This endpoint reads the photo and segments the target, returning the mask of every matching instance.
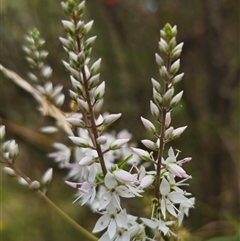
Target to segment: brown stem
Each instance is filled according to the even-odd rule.
[[[85,97],[88,104],[89,110],[89,116],[91,125],[91,132],[89,127],[88,130],[88,131],[94,145],[98,154],[100,163],[104,176],[107,174],[107,170],[104,159],[102,149],[101,151],[101,146],[97,143],[96,139],[98,138],[98,132],[95,120],[95,116],[93,106],[91,102],[91,99],[88,87],[88,79],[87,79],[85,70],[84,66],[81,66],[80,69],[82,73],[83,77],[83,84],[85,92]],[[77,33],[75,34],[77,42],[78,49],[79,53],[82,51],[81,46],[81,40]],[[73,18],[76,26],[76,19],[74,15]]]

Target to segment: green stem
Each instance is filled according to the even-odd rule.
[[[93,235],[81,226],[69,216],[62,210],[49,199],[43,192],[39,190],[38,192],[37,190],[37,194],[43,199],[45,203],[53,209],[61,216],[70,224],[78,230],[84,237],[90,239],[88,240],[96,241],[99,239]]]
[[[61,216],[70,224],[75,228],[86,238],[87,238],[92,241],[96,241],[99,239],[93,235],[81,226],[68,215],[55,204],[40,190],[38,190],[36,191],[39,197],[43,199],[45,203],[53,209]],[[13,164],[11,160],[5,157],[4,156],[2,152],[1,151],[0,156],[1,162],[7,165],[15,171],[16,176],[21,177],[27,182],[30,187],[31,187],[32,181],[19,169]]]

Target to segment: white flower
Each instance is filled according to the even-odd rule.
[[[100,217],[95,225],[95,226],[92,232],[95,233],[99,232],[107,228],[107,233],[111,239],[114,237],[117,231],[117,228],[126,229],[127,229],[127,214],[125,210],[119,212],[114,208],[109,206],[103,216]]]
[[[171,225],[175,222],[173,221],[164,222],[163,220],[154,218],[153,219],[141,218],[140,218],[143,222],[144,223],[148,226],[153,229],[157,229],[162,232],[163,232],[164,236],[165,235],[169,233],[169,228],[167,226]]]
[[[48,157],[53,158],[54,158],[55,161],[62,164],[63,166],[67,166],[69,162],[70,156],[71,155],[70,150],[67,146],[61,143],[55,143],[54,142],[53,147],[57,149],[57,151],[55,152],[50,153],[49,152]]]

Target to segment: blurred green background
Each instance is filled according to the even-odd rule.
[[[185,42],[181,59],[181,70],[186,75],[178,88],[185,90],[182,105],[174,112],[173,127],[188,125],[188,129],[181,138],[171,144],[182,151],[182,157],[192,156],[193,160],[185,166],[188,173],[192,175],[190,190],[196,198],[196,208],[190,211],[190,217],[184,221],[184,226],[191,234],[190,240],[235,241],[239,240],[239,195],[240,191],[239,158],[239,112],[240,96],[239,75],[240,71],[239,58],[239,2],[230,0],[204,0],[200,1],[184,0],[87,0],[86,21],[94,19],[95,23],[91,34],[98,37],[93,49],[92,60],[102,57],[101,79],[107,81],[104,109],[112,113],[123,113],[122,117],[114,127],[118,130],[127,129],[134,135],[133,140],[138,142],[148,136],[140,121],[140,116],[151,119],[149,104],[152,93],[150,77],[159,78],[154,55],[158,51],[159,31],[167,22],[178,27],[178,42]],[[91,230],[97,217],[93,216],[88,209],[71,203],[74,197],[74,191],[62,183],[67,171],[57,169],[52,161],[46,158],[46,154],[52,150],[51,146],[54,136],[45,138],[38,132],[39,128],[52,122],[50,118],[42,118],[36,109],[37,104],[29,94],[1,75],[1,93],[0,116],[8,128],[8,138],[15,138],[21,147],[17,165],[31,178],[40,179],[43,172],[49,167],[54,167],[54,178],[48,192],[49,197],[79,223]],[[24,42],[24,36],[30,28],[37,27],[46,41],[45,49],[50,52],[48,62],[53,69],[53,82],[64,84],[66,96],[70,87],[69,78],[60,60],[67,58],[62,48],[58,36],[65,36],[61,23],[65,17],[57,0],[1,0],[1,65],[14,71],[27,80],[28,69],[21,46]],[[1,172],[1,217],[0,236],[3,241],[83,240],[80,234],[40,200],[35,194]],[[56,136],[64,142],[68,138],[60,134]],[[69,108],[68,102],[63,108],[67,112]]]

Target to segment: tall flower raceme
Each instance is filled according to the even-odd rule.
[[[183,79],[183,73],[178,73],[180,66],[179,58],[182,51],[183,43],[177,44],[176,40],[177,28],[167,24],[160,32],[159,50],[160,54],[155,55],[160,75],[159,81],[152,78],[153,92],[153,98],[150,102],[150,110],[155,121],[153,122],[143,117],[140,118],[144,126],[152,135],[152,139],[143,139],[142,143],[147,150],[134,147],[130,148],[129,142],[131,135],[126,131],[114,134],[106,132],[107,128],[121,117],[121,113],[101,113],[101,107],[105,91],[105,82],[101,80],[99,71],[102,59],[92,62],[90,56],[97,36],[88,36],[94,21],[86,22],[82,19],[85,9],[85,1],[73,0],[65,0],[61,5],[67,17],[62,23],[67,35],[59,38],[68,57],[68,61],[62,61],[69,75],[72,86],[70,94],[74,112],[66,115],[56,109],[60,107],[64,100],[61,86],[54,87],[50,79],[53,70],[45,63],[47,52],[42,49],[44,43],[37,30],[33,30],[26,38],[28,44],[24,49],[32,71],[29,75],[35,89],[33,93],[39,98],[44,98],[52,108],[47,108],[45,102],[41,102],[43,113],[49,112],[57,121],[57,128],[45,127],[41,130],[48,132],[55,131],[59,127],[63,127],[74,147],[69,147],[62,143],[55,143],[54,147],[58,150],[48,155],[63,167],[69,169],[66,183],[77,190],[75,202],[90,206],[94,212],[101,215],[92,230],[93,234],[101,232],[100,241],[130,241],[165,240],[170,235],[178,237],[177,226],[181,224],[185,216],[194,205],[194,197],[183,188],[191,177],[183,168],[184,163],[190,161],[190,156],[179,160],[180,151],[175,150],[169,145],[166,158],[164,155],[166,144],[179,137],[185,130],[187,126],[175,128],[171,125],[171,113],[181,100],[184,91],[175,93],[176,85]],[[2,142],[1,149],[1,161],[6,165],[5,172],[12,176],[16,176],[36,190],[41,189],[44,194],[52,176],[52,169],[48,170],[42,177],[42,183],[30,180],[15,168],[14,161],[19,149],[15,141]],[[140,198],[147,193],[151,207],[151,212],[143,217],[137,217],[131,214],[131,210],[121,203],[124,198]],[[0,131],[2,141],[5,134],[5,127],[1,126]],[[74,157],[70,157],[74,151]]]

